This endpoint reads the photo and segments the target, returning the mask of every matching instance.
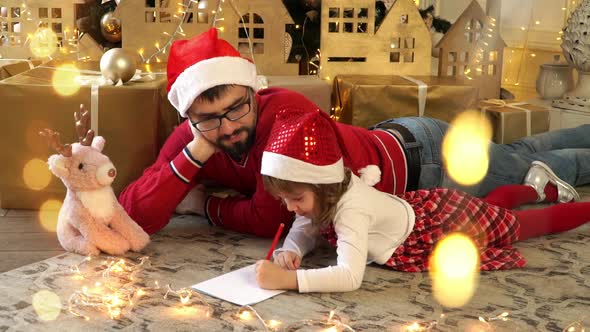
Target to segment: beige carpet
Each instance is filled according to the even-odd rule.
[[[317,326],[301,328],[303,319],[323,319],[332,309],[357,331],[399,331],[401,325],[413,321],[438,320],[437,330],[446,331],[490,331],[560,331],[569,324],[590,313],[590,224],[568,233],[531,240],[517,244],[529,262],[528,268],[518,270],[483,273],[475,297],[464,308],[446,311],[433,300],[429,275],[393,272],[377,266],[369,266],[361,289],[355,292],[335,294],[300,294],[288,292],[253,306],[264,319],[275,319],[283,322],[283,330],[318,330]],[[112,320],[98,314],[89,321],[72,316],[65,307],[69,297],[82,284],[73,280],[69,271],[69,266],[80,262],[83,257],[72,254],[65,254],[0,274],[0,331],[93,331],[116,330],[149,331],[256,331],[265,329],[257,321],[243,322],[235,317],[238,307],[215,298],[205,297],[214,309],[213,317],[209,318],[188,313],[180,314],[178,300],[163,299],[162,294],[145,298],[135,309],[120,320]],[[151,257],[152,267],[146,270],[145,280],[159,280],[160,284],[170,283],[176,288],[185,287],[252,263],[264,256],[270,241],[233,233],[210,227],[201,219],[190,216],[181,216],[173,219],[170,225],[157,235],[144,253]],[[32,295],[41,290],[50,290],[59,296],[64,307],[55,321],[41,321],[32,306]],[[305,264],[312,267],[334,262],[334,253],[329,249],[322,249],[305,260]],[[478,322],[478,316],[491,317],[509,311],[509,321]],[[590,328],[586,317],[586,329]]]

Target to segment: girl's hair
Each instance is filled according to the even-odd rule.
[[[433,27],[435,30],[437,32],[445,34],[451,28],[452,24],[447,20],[441,18],[434,15],[435,11],[434,5],[430,5],[428,8],[419,10],[422,19],[426,19],[430,14],[433,18]]]
[[[422,18],[423,19],[427,18],[428,13],[429,14],[434,17],[434,15],[435,9],[433,5],[430,5],[428,8],[424,9],[419,9],[419,12]]]
[[[266,191],[277,198],[280,193],[292,193],[298,190],[305,189],[311,190],[314,194],[315,198],[315,205],[317,216],[312,220],[313,224],[319,227],[324,227],[329,225],[333,221],[336,211],[336,205],[348,188],[350,182],[351,174],[350,168],[344,168],[344,179],[341,183],[325,184],[311,184],[279,179],[271,176],[263,175],[263,183]]]

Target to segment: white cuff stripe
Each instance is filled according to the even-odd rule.
[[[172,160],[170,163],[170,165],[174,173],[186,183],[190,183],[190,180],[186,178],[186,177],[181,174],[175,166]]]
[[[202,167],[193,160],[193,159],[188,153],[185,149],[183,149],[183,153],[188,161],[195,166],[199,168],[201,168]]]

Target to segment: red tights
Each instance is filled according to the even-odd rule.
[[[576,203],[569,203],[559,204],[545,208],[514,211],[520,224],[519,240],[523,240],[544,235],[562,232],[570,230],[580,226],[590,220],[590,202],[580,202]],[[521,205],[534,202],[539,198],[536,192],[531,186],[521,185],[506,185],[497,188],[483,199],[488,203],[509,209],[513,209]],[[545,189],[546,198],[544,202],[557,202],[557,189],[553,184],[548,184]]]

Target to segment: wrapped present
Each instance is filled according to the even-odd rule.
[[[15,59],[0,59],[0,80],[2,80],[28,70],[32,69],[42,63],[40,60]]]
[[[413,116],[422,116],[435,118],[449,122],[459,113],[475,107],[478,97],[478,89],[470,85],[468,81],[458,77],[417,76],[413,77],[405,76],[340,75],[333,80],[332,103],[333,108],[331,114],[336,121],[363,127],[368,127],[386,119]]]
[[[497,100],[493,99],[480,102],[480,109],[491,121],[493,132],[492,140],[497,143],[504,144],[509,144],[523,137],[545,132],[549,130],[550,120],[550,110],[546,107],[524,103],[507,103],[503,100]]]
[[[154,162],[162,144],[178,123],[177,113],[167,100],[165,67],[163,63],[151,65],[152,74],[140,76],[142,80],[118,86],[98,84],[100,75],[98,62],[79,62],[74,65],[84,73],[76,77],[82,77],[85,81],[78,84],[62,82],[54,87],[52,80],[58,66],[64,61],[53,61],[0,82],[0,99],[2,103],[0,122],[4,124],[0,136],[0,153],[2,160],[0,171],[0,198],[2,208],[37,209],[48,199],[62,200],[65,193],[65,187],[57,177],[52,175],[48,185],[39,186],[29,181],[31,165],[42,165],[50,155],[55,153],[38,134],[41,129],[50,128],[59,132],[63,143],[77,142],[73,114],[83,103],[91,112],[91,127],[107,140],[103,151],[116,166],[118,175],[113,184],[113,188],[117,194],[127,185],[141,175],[144,169]],[[64,95],[63,87],[74,89],[68,97]],[[36,169],[37,177],[47,171]],[[144,73],[147,69],[144,65],[141,69]]]
[[[323,80],[316,76],[267,76],[268,87],[280,87],[301,93],[302,94],[317,105],[322,111],[329,112],[331,107],[331,87],[328,81]]]

